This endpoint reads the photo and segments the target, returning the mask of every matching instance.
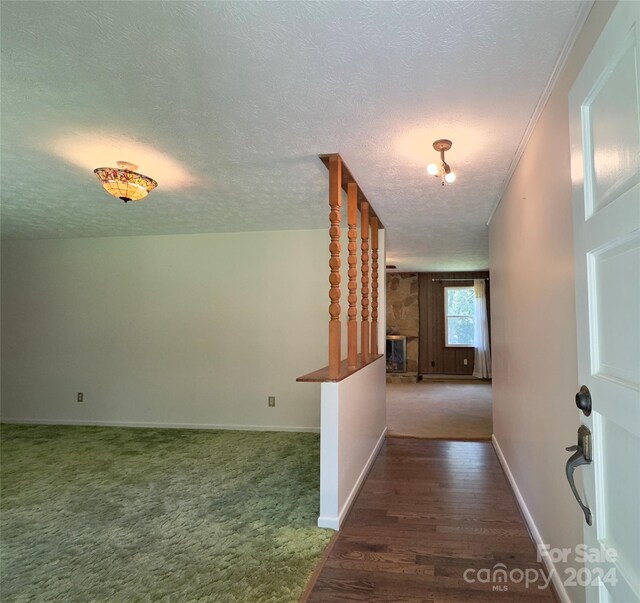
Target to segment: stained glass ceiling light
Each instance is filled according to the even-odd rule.
[[[113,196],[120,199],[126,203],[129,201],[138,201],[146,197],[149,192],[157,187],[157,181],[135,171],[138,166],[125,161],[117,161],[118,168],[108,167],[103,167],[97,168],[93,171],[101,182],[104,189]]]

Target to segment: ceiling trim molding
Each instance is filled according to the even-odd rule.
[[[500,192],[485,225],[489,226],[495,213],[499,206],[527,145],[538,122],[549,98],[562,71],[577,39],[596,0],[588,0],[583,2],[574,24],[559,55],[552,72],[539,99],[511,163],[506,176],[500,188]]]

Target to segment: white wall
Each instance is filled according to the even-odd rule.
[[[383,356],[342,381],[322,383],[321,396],[321,458],[319,527],[339,529],[383,442],[386,431],[386,360]],[[386,336],[386,232],[382,229],[379,234],[379,261],[378,265],[379,295],[378,352],[384,355]],[[346,323],[346,287],[347,277],[345,273],[342,285],[342,311],[343,328]],[[343,268],[346,263],[346,244],[342,254]],[[358,322],[358,351],[360,351],[360,322]],[[360,297],[357,308],[360,314]],[[346,357],[345,345],[342,358]],[[343,332],[343,344],[347,341]]]
[[[2,416],[4,420],[169,425],[267,427],[317,430],[320,416],[320,385],[297,384],[296,377],[327,364],[328,284],[328,233],[324,230],[2,242]],[[268,395],[276,395],[276,408],[267,408]],[[76,402],[76,392],[84,391],[85,403]]]
[[[568,112],[568,91],[616,3],[596,2],[536,127],[490,226],[490,250],[493,370],[493,418],[495,438],[541,540],[553,547],[571,547],[583,541],[582,514],[570,490],[563,471],[568,454],[563,448],[576,443],[576,431],[581,421],[573,399],[578,388],[575,314],[572,221]],[[567,587],[564,600],[583,601],[584,593],[579,587]],[[562,573],[565,568],[560,564],[557,569]]]
[[[386,429],[386,362],[384,356],[339,383],[322,383],[321,471],[319,527],[339,529],[384,440]]]

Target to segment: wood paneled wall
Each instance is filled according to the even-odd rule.
[[[444,286],[473,286],[473,278],[484,278],[489,276],[488,270],[479,272],[445,272],[419,273],[420,336],[419,341],[419,374],[472,374],[474,366],[474,348],[445,347],[444,314]],[[432,279],[462,278],[469,277],[469,281],[435,282]],[[486,282],[488,312],[490,307],[490,281]],[[467,364],[463,364],[466,358]]]

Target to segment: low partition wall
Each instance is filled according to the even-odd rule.
[[[360,370],[337,382],[323,382],[321,388],[321,440],[320,513],[317,526],[339,530],[342,523],[384,440],[386,429],[386,383],[385,358],[381,356]]]
[[[385,246],[384,227],[340,155],[336,153],[319,156],[329,170],[329,269],[329,297],[328,366],[298,378],[298,382],[321,382],[321,422],[320,515],[317,526],[339,530],[342,523],[383,442],[386,431],[386,364],[382,352],[386,331],[385,308]],[[348,246],[346,296],[347,303],[346,342],[342,337],[341,276],[341,211],[343,192],[347,195]],[[358,221],[360,226],[360,245],[358,245]],[[358,300],[360,296],[360,312],[358,317]],[[361,284],[358,290],[358,275]]]

